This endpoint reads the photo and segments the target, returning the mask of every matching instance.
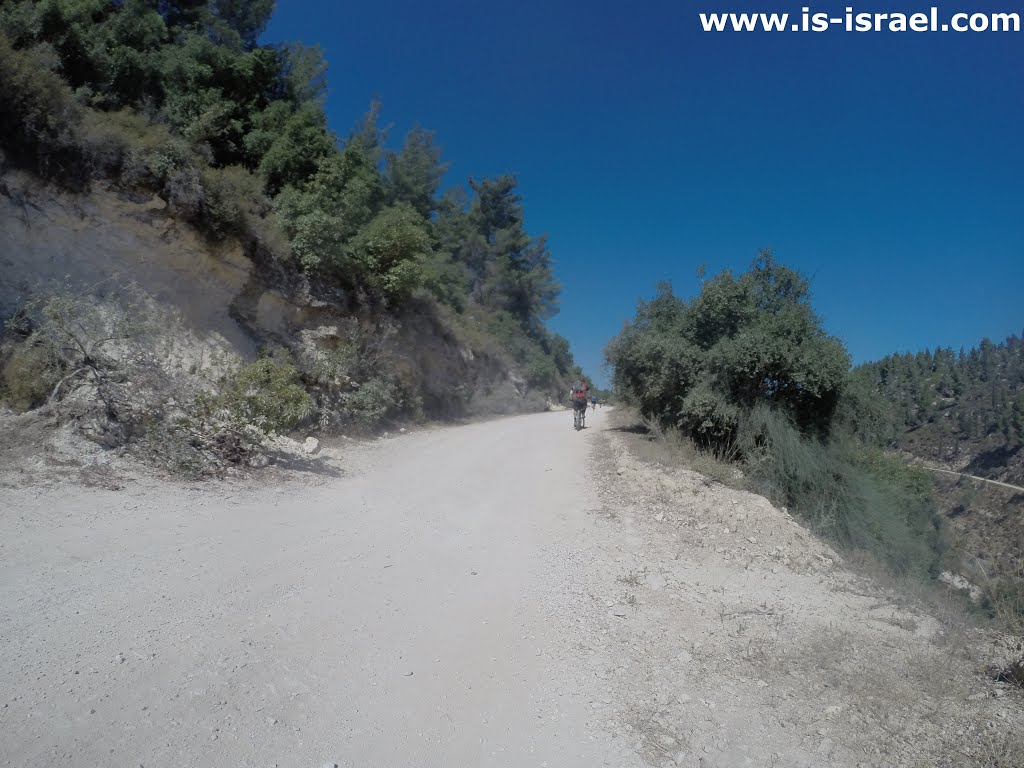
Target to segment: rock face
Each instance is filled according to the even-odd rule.
[[[158,198],[138,203],[97,187],[87,197],[57,192],[22,174],[8,173],[0,178],[0,275],[0,321],[18,310],[27,293],[47,293],[69,282],[72,286],[94,286],[96,294],[117,301],[119,288],[132,282],[159,305],[179,315],[187,332],[194,338],[196,358],[219,354],[250,358],[258,351],[251,335],[231,316],[235,302],[253,276],[253,265],[237,246],[213,250],[191,230],[171,218]]]
[[[972,602],[976,603],[980,602],[983,596],[983,592],[981,588],[958,574],[954,574],[948,571],[943,571],[939,577],[940,581],[959,591],[967,592]]]

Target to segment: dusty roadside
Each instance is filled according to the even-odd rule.
[[[666,468],[636,457],[638,435],[612,427],[596,442],[592,482],[599,488],[604,561],[612,563],[597,600],[608,606],[608,639],[597,647],[621,705],[621,726],[651,764],[697,766],[1019,766],[1024,758],[1024,697],[1019,689],[988,681],[982,673],[988,663],[1006,661],[1008,639],[969,628],[950,615],[937,620],[900,597],[845,569],[838,556],[785,513],[758,496],[730,489],[687,470]]]

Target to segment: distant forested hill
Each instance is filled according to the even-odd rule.
[[[952,463],[973,474],[1007,480],[1019,484],[1024,480],[1024,356],[1024,339],[1014,335],[999,343],[984,339],[977,348],[955,352],[949,348],[888,356],[879,361],[860,366],[852,372],[858,382],[875,390],[884,397],[889,411],[889,440],[892,445],[926,459]]]

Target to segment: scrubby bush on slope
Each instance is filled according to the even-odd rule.
[[[635,319],[607,346],[606,357],[613,370],[617,392],[638,407],[643,415],[663,427],[681,431],[702,449],[742,463],[758,489],[792,508],[845,545],[870,551],[897,571],[924,573],[935,567],[945,543],[928,478],[877,451],[884,420],[867,392],[849,377],[850,359],[842,343],[825,332],[811,306],[808,282],[798,273],[777,263],[767,250],[738,278],[727,271],[703,283],[699,296],[687,302],[675,296],[669,286],[661,286],[655,299],[640,304]]]

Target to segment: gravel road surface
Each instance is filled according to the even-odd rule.
[[[116,491],[69,487],[0,490],[0,698],[0,763],[13,766],[442,766],[586,766],[627,764],[596,723],[594,680],[577,664],[575,639],[589,630],[582,612],[591,490],[586,475],[588,444],[598,429],[575,432],[568,411],[434,430],[351,448],[353,467],[340,477],[268,487],[147,483]],[[596,412],[590,425],[601,426],[603,413]]]

